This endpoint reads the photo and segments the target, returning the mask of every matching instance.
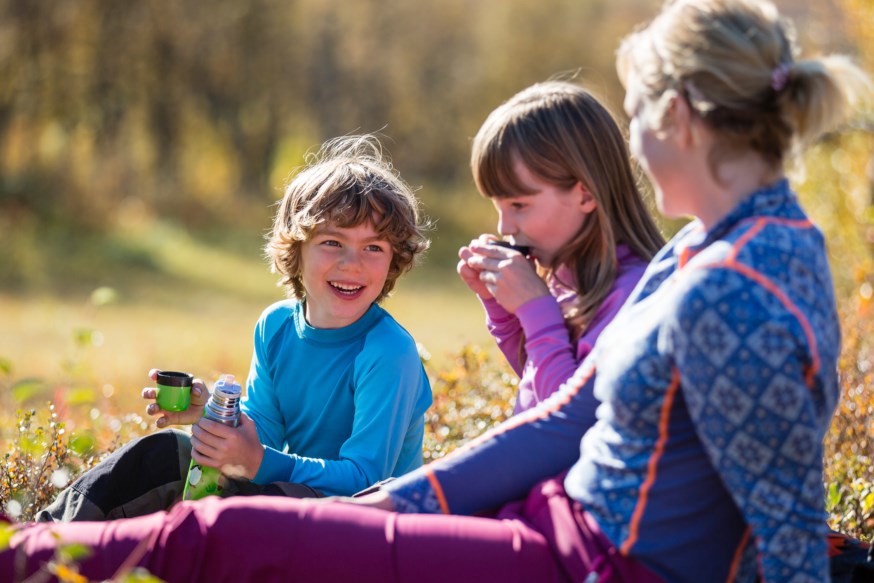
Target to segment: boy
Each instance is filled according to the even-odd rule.
[[[400,475],[422,465],[423,415],[431,403],[430,386],[411,336],[378,304],[391,292],[399,276],[412,268],[415,260],[428,246],[416,198],[383,157],[378,141],[371,136],[354,136],[328,141],[287,187],[265,251],[293,299],[278,302],[264,311],[255,327],[253,355],[240,427],[230,428],[201,417],[208,394],[202,382],[195,381],[190,409],[176,413],[161,410],[155,402],[146,409],[150,415],[161,414],[156,426],[196,422],[190,436],[180,431],[162,431],[131,442],[80,478],[37,516],[39,520],[98,520],[141,515],[169,507],[180,497],[191,458],[203,465],[218,467],[229,477],[223,494],[283,494],[303,497],[352,494],[386,478]],[[155,399],[155,388],[143,389],[144,398]]]

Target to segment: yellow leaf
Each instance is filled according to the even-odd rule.
[[[56,576],[62,583],[88,583],[88,579],[80,574],[73,568],[63,564],[52,562],[48,566],[50,572]]]

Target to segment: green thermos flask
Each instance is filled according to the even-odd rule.
[[[242,391],[240,384],[236,383],[233,375],[223,375],[215,384],[213,392],[205,406],[203,416],[209,419],[231,427],[238,427],[240,419],[240,402]],[[221,493],[222,487],[220,482],[221,474],[220,469],[207,466],[202,466],[192,459],[189,469],[183,493],[183,500],[196,500],[209,495],[217,495]]]

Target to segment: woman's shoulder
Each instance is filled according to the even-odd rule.
[[[834,296],[829,264],[821,233],[809,220],[769,216],[752,218],[741,223],[696,255],[680,270],[681,274],[678,293],[686,298],[683,302],[687,311],[706,310],[713,306],[733,306],[738,309],[751,310],[758,306],[773,317],[782,314],[791,319],[816,319],[825,323],[834,319]],[[691,318],[695,313],[686,313]]]

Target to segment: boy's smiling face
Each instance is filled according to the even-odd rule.
[[[307,322],[313,327],[325,329],[340,328],[351,324],[360,319],[381,293],[387,277],[393,254],[390,244],[379,236],[369,220],[357,226],[344,228],[330,222],[317,227],[310,238],[301,245],[301,279],[306,293],[305,314]]]

